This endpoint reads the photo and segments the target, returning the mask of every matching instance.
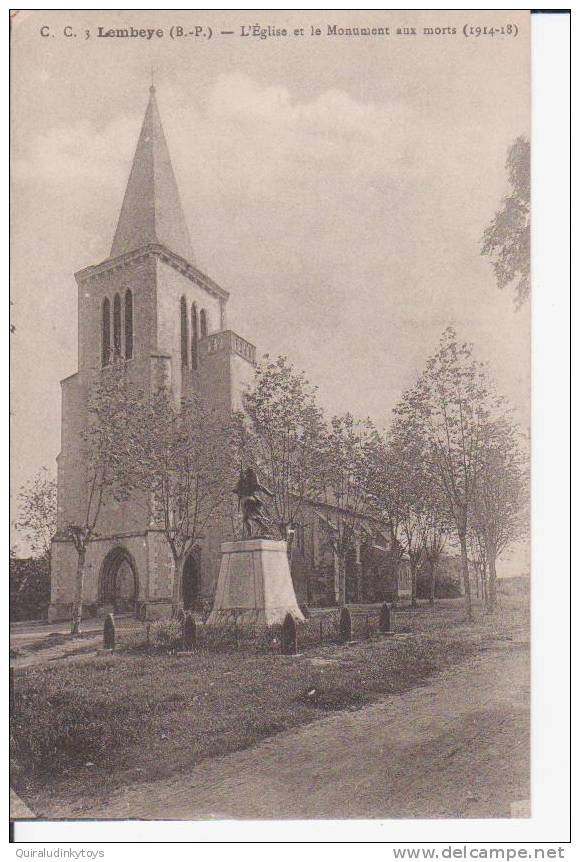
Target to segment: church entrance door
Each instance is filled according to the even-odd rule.
[[[101,575],[100,592],[100,601],[106,610],[110,609],[114,613],[134,613],[138,591],[138,578],[136,568],[133,560],[129,553],[123,547],[117,547],[110,551],[103,562]]]
[[[183,606],[185,611],[195,609],[199,596],[201,584],[201,549],[196,546],[187,557],[183,566],[182,587]]]

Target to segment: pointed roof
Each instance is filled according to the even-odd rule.
[[[161,244],[188,261],[193,263],[193,254],[188,231],[155,96],[155,87],[151,85],[149,100],[136,150],[111,250],[111,258],[152,243]]]

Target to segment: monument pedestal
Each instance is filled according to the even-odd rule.
[[[247,540],[221,543],[222,555],[217,587],[212,611],[206,625],[227,626],[235,624],[240,626],[270,626],[283,623],[287,613],[291,614],[296,621],[303,621],[304,617],[297,602],[288,563],[286,542],[259,538]]]

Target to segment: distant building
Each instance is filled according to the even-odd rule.
[[[87,423],[88,394],[112,362],[122,364],[130,382],[146,393],[163,380],[171,389],[177,405],[184,393],[197,391],[226,416],[241,406],[243,388],[254,379],[255,346],[227,327],[226,311],[229,293],[196,266],[154,92],[152,86],[109,258],[75,273],[78,286],[78,371],[62,381],[62,418],[61,451],[58,457],[58,529],[52,545],[50,620],[70,619],[77,563],[77,555],[66,531],[68,525],[81,523],[86,509],[86,457],[81,435]],[[162,532],[153,526],[146,510],[130,501],[105,504],[99,517],[98,535],[91,541],[86,561],[84,597],[87,612],[109,609],[136,612],[140,617],[163,616],[170,610],[174,574],[172,557]],[[306,507],[303,523],[296,525],[292,559],[292,572],[299,600],[319,604],[333,603],[336,598],[336,563],[324,535],[334,515],[323,506],[313,503]],[[366,601],[406,595],[411,586],[398,581],[388,538],[369,521],[366,528],[367,540],[355,546],[347,566],[347,600]],[[220,542],[232,538],[230,524],[217,520],[184,564],[183,595],[186,606],[195,607],[212,602],[219,566]]]

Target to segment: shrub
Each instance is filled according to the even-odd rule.
[[[435,598],[456,598],[462,595],[461,585],[459,579],[455,576],[442,571],[437,573],[435,588]],[[420,572],[417,578],[417,598],[422,599],[428,599],[430,596],[430,575]]]
[[[50,599],[50,560],[49,555],[38,558],[11,558],[9,569],[10,591],[10,613],[13,621],[40,619],[46,618],[47,611]]]
[[[151,644],[156,647],[166,651],[174,651],[181,648],[182,642],[182,626],[180,620],[160,620],[151,623],[149,631],[149,639]]]

